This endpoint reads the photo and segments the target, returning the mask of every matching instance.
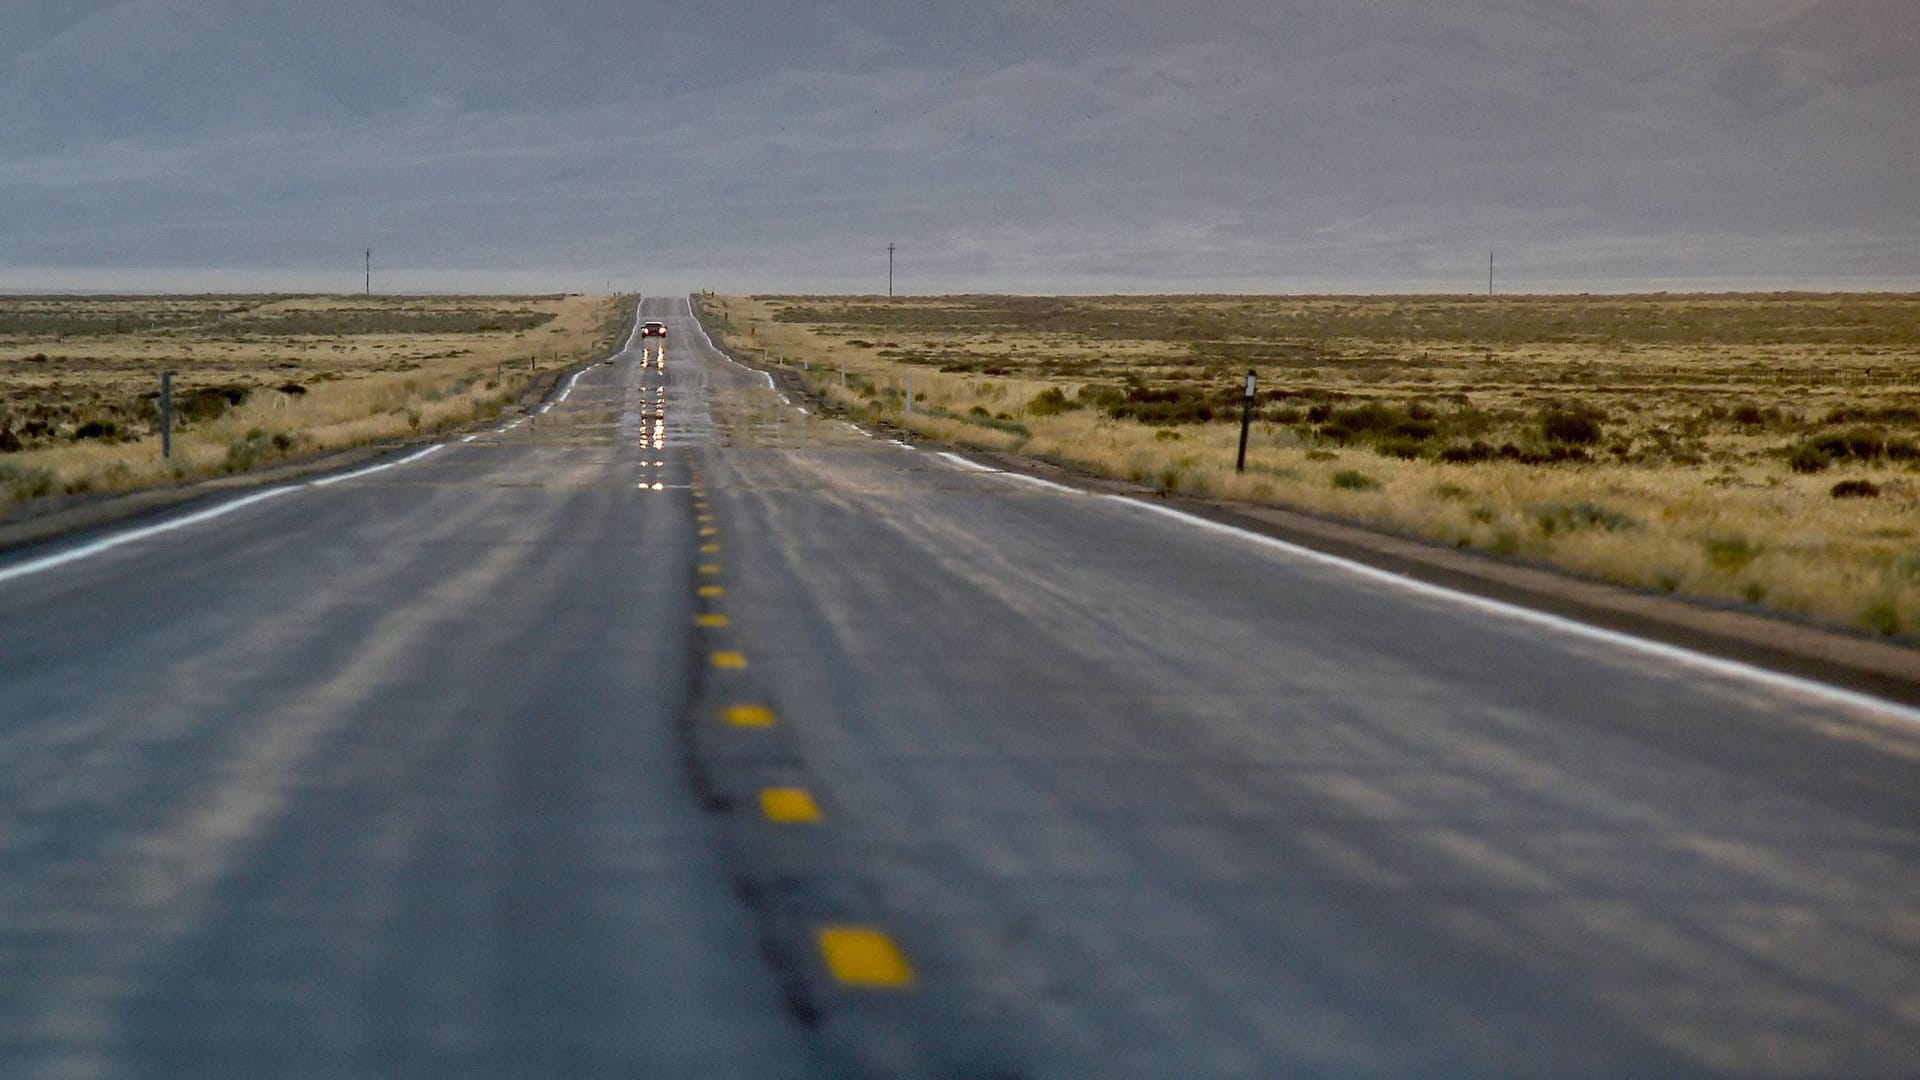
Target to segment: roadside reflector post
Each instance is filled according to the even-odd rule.
[[[904,380],[904,392],[905,412],[909,414],[913,413],[913,393],[911,375],[907,374]]]
[[[160,403],[163,457],[170,460],[171,454],[172,377],[173,372],[163,372],[161,377]]]
[[[1243,411],[1236,465],[1236,473],[1245,473],[1246,456],[1249,438],[1251,415],[1256,393],[1257,374],[1250,368],[1246,377],[1243,404]]]

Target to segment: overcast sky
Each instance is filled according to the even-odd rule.
[[[885,288],[886,244],[896,242],[902,291],[1339,291],[1483,289],[1490,248],[1506,291],[1811,287],[1920,288],[1920,4],[1912,0],[1029,0],[951,4],[716,0],[670,5],[615,0],[6,0],[0,8],[0,288],[355,289],[370,245],[379,288],[875,291]]]

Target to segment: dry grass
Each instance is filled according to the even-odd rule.
[[[1175,490],[1310,509],[1489,552],[1546,561],[1618,583],[1766,606],[1890,636],[1920,632],[1920,296],[1746,296],[1511,298],[880,298],[730,297],[708,301],[709,320],[735,347],[810,370],[816,390],[848,415],[893,422],[951,442],[1023,453]],[[1233,473],[1241,381],[1251,367],[1261,380],[1247,472]],[[916,413],[904,413],[901,388],[911,378]]]
[[[520,395],[539,371],[568,366],[607,348],[622,329],[626,310],[605,297],[38,297],[0,299],[0,507],[39,496],[134,488],[210,474],[240,471],[299,454],[397,439],[494,416]],[[175,434],[172,460],[160,455],[158,392],[162,371],[174,371]]]

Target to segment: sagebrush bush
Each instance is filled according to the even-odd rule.
[[[1600,504],[1583,501],[1569,504],[1552,504],[1538,508],[1533,516],[1543,535],[1551,536],[1557,533],[1570,533],[1585,529],[1597,529],[1612,532],[1638,528],[1640,523],[1631,516]]]
[[[1758,557],[1762,550],[1761,546],[1738,534],[1708,538],[1703,545],[1710,563],[1717,569],[1731,573],[1740,571]]]
[[[55,475],[48,469],[9,463],[0,463],[0,489],[4,489],[13,501],[21,501],[44,496],[52,492],[55,484]]]
[[[1542,409],[1539,419],[1541,435],[1547,442],[1571,446],[1589,446],[1600,442],[1604,436],[1604,415],[1597,409],[1589,405],[1578,403],[1571,404],[1557,403]]]
[[[1866,628],[1876,633],[1889,637],[1898,635],[1904,627],[1897,603],[1890,598],[1883,598],[1868,602],[1861,614],[1861,624]]]
[[[1789,466],[1794,472],[1806,474],[1818,473],[1830,467],[1832,463],[1831,455],[1810,443],[1800,443],[1791,448],[1788,457]]]
[[[1032,398],[1025,407],[1029,413],[1036,416],[1054,416],[1080,408],[1082,403],[1069,398],[1059,387],[1048,387]]]
[[[1885,455],[1887,442],[1885,433],[1879,429],[1870,427],[1855,427],[1840,431],[1823,433],[1809,440],[1808,445],[1824,453],[1833,461],[1847,460],[1874,461]]]
[[[1452,445],[1445,448],[1438,454],[1438,459],[1443,463],[1466,464],[1487,462],[1499,455],[1495,448],[1483,441],[1477,439],[1469,443]]]
[[[1851,479],[1838,482],[1830,489],[1830,496],[1834,498],[1878,498],[1882,489],[1872,481],[1863,479]]]

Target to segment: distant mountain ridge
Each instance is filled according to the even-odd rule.
[[[558,0],[535,7],[482,0],[25,0],[0,11],[0,211],[0,261],[17,265],[305,265],[331,259],[339,233],[382,236],[426,265],[494,264],[622,266],[641,236],[656,263],[694,267],[744,256],[829,276],[841,270],[835,250],[899,234],[952,280],[1271,280],[1305,261],[1354,280],[1450,276],[1469,250],[1504,245],[1544,276],[1717,276],[1731,271],[1920,274],[1910,240],[1920,228],[1920,6],[1905,0],[1290,0],[1232,0],[1181,8],[1142,0],[946,5],[934,13],[872,0],[789,7],[737,0],[672,6],[611,0]]]

